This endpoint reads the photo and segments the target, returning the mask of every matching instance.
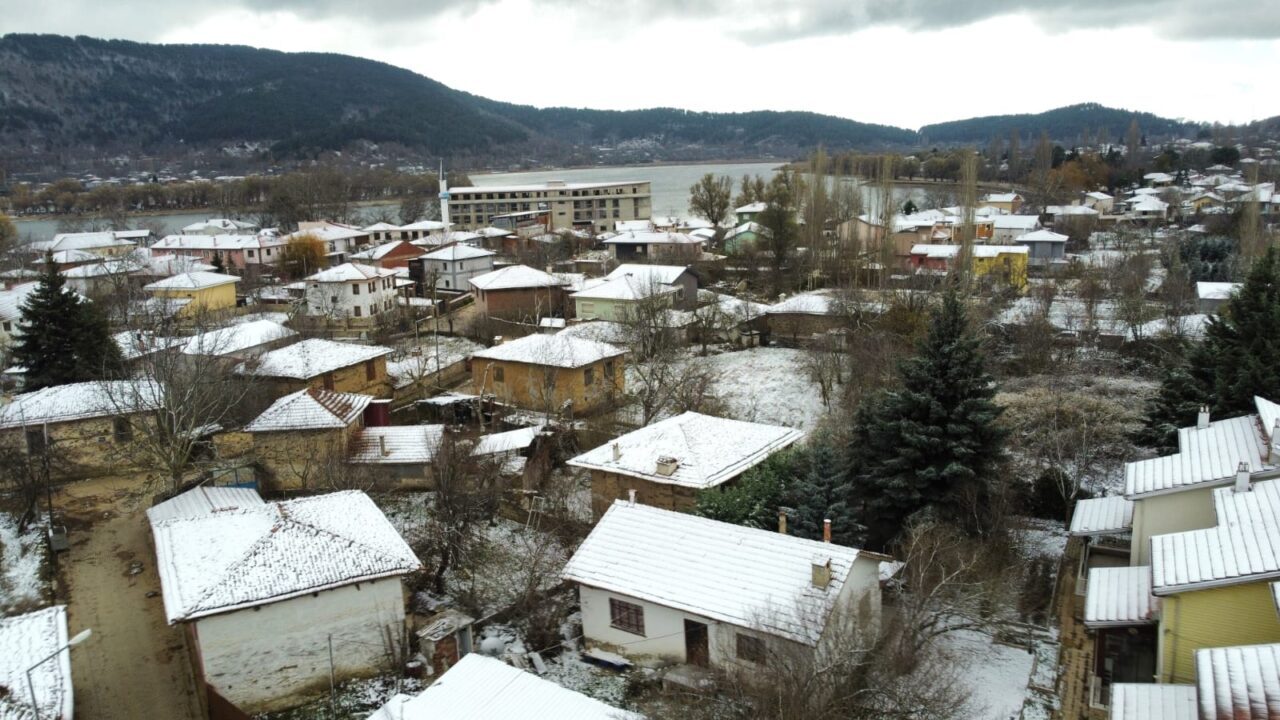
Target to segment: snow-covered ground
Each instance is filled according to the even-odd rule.
[[[45,584],[40,576],[45,554],[45,544],[43,540],[43,525],[35,523],[24,533],[20,533],[16,519],[7,513],[0,511],[0,613],[5,615],[32,609],[42,604],[45,594]]]
[[[971,720],[1003,720],[1017,717],[1027,693],[1027,684],[1032,669],[1033,655],[1024,649],[995,643],[989,635],[974,631],[957,631],[942,636],[939,641],[940,650],[944,657],[961,668],[960,677],[970,693]]]
[[[826,413],[817,384],[813,382],[804,366],[804,351],[790,348],[764,347],[697,358],[693,361],[708,365],[719,375],[710,392],[725,404],[725,412],[734,419],[781,425],[812,431]]]

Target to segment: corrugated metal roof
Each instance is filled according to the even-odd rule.
[[[200,486],[147,509],[148,519],[153,523],[176,518],[198,518],[222,512],[238,510],[264,505],[264,501],[255,490],[247,488],[208,486]]]
[[[1179,430],[1180,453],[1126,464],[1126,495],[1130,497],[1175,490],[1207,482],[1221,481],[1234,477],[1240,462],[1246,462],[1255,472],[1266,467],[1267,443],[1258,426],[1258,415],[1211,422],[1204,430],[1193,427]]]
[[[1280,479],[1253,482],[1250,491],[1236,492],[1234,487],[1220,488],[1213,493],[1218,519],[1217,527],[1152,537],[1153,591],[1161,595],[1179,592],[1199,586],[1215,586],[1280,578]]]
[[[1256,645],[1202,649],[1196,651],[1197,678],[1201,720],[1273,720],[1280,717],[1280,644]]]
[[[1159,599],[1152,595],[1151,568],[1147,566],[1095,568],[1089,571],[1084,624],[1089,628],[1116,627],[1151,624],[1157,622],[1160,604]]]
[[[308,388],[278,399],[260,415],[243,428],[245,432],[273,432],[298,430],[339,429],[351,426],[362,414],[373,398],[367,395],[320,390]]]
[[[1110,709],[1110,720],[1196,720],[1197,693],[1195,686],[1149,683],[1119,683],[1112,686],[1112,697]]]
[[[444,429],[444,425],[413,425],[409,426],[391,426],[369,427],[362,430],[353,441],[349,461],[358,464],[423,464],[431,462],[437,452]]]
[[[816,643],[860,553],[858,549],[727,523],[619,500],[610,507],[562,571],[565,580],[632,597],[699,616],[792,639],[811,646]],[[831,581],[824,589],[812,585],[812,565],[816,557],[830,562]],[[875,573],[870,574],[870,583],[877,583]]]
[[[1070,535],[1081,536],[1116,533],[1130,530],[1132,525],[1134,502],[1122,496],[1110,496],[1106,497],[1086,499],[1077,502],[1071,520]]]
[[[465,656],[434,683],[416,697],[396,695],[368,720],[495,720],[509,718],[524,720],[645,720],[639,714],[618,709],[553,682],[510,666],[497,659],[472,653]]]

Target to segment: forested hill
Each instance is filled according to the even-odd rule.
[[[1055,140],[1071,142],[1085,129],[1107,128],[1113,140],[1121,138],[1134,117],[1153,138],[1174,132],[1181,124],[1151,115],[1082,104],[1037,115],[989,117],[928,126],[921,132],[806,112],[699,113],[667,108],[618,111],[523,106],[482,98],[388,64],[338,54],[282,52],[230,45],[159,45],[46,35],[0,36],[0,158],[30,167],[50,158],[107,157],[119,154],[165,157],[233,148],[238,152],[276,158],[307,157],[328,150],[382,155],[391,160],[438,156],[470,160],[472,165],[530,160],[537,162],[628,162],[798,156],[821,144],[832,150],[906,149],[921,144],[981,143],[1015,129],[1027,137],[1046,129]]]
[[[1122,143],[1134,119],[1138,121],[1140,132],[1151,138],[1168,138],[1197,133],[1199,125],[1161,117],[1149,113],[1110,108],[1094,103],[1082,103],[1035,114],[1016,114],[979,117],[924,126],[919,131],[924,142],[943,144],[982,144],[997,136],[1007,140],[1014,131],[1024,138],[1037,137],[1042,131],[1055,141],[1070,144],[1076,143],[1087,133],[1095,142],[1101,130],[1111,142]]]

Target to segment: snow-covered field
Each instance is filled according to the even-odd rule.
[[[742,420],[782,425],[812,431],[827,411],[822,404],[819,390],[804,367],[804,351],[790,348],[764,347],[697,358],[693,362],[706,363],[719,374],[711,392],[725,404],[725,410],[730,417]]]
[[[1027,650],[995,643],[989,635],[974,631],[957,631],[943,636],[939,641],[941,651],[948,660],[961,668],[960,677],[969,691],[972,720],[1003,720],[1017,717],[1027,693],[1027,684],[1032,669],[1033,657]]]
[[[7,513],[0,512],[0,615],[28,610],[40,605],[44,597],[45,586],[41,576],[41,569],[44,561],[45,547],[42,535],[43,525],[34,524],[24,533],[19,533],[16,519]]]

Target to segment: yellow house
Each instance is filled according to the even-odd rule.
[[[1017,290],[1022,290],[1026,288],[1029,251],[1027,246],[975,244],[972,250],[972,270],[975,277],[1002,284]],[[916,244],[911,249],[910,265],[918,272],[944,274],[952,271],[959,260],[961,245]]]
[[[1015,192],[1007,193],[994,193],[985,195],[978,203],[978,207],[985,207],[994,208],[1002,211],[1007,214],[1017,214],[1023,204],[1024,200],[1022,196]]]
[[[622,397],[625,391],[624,350],[606,343],[562,335],[537,334],[504,343],[474,354],[472,358],[472,376],[474,392],[480,395],[493,395],[498,401],[540,412],[553,413],[569,407],[576,414],[588,413],[605,408]]]
[[[236,276],[210,272],[191,272],[173,276],[144,286],[155,301],[168,304],[174,310],[174,314],[188,316],[204,312],[213,312],[231,309],[236,306],[235,284],[240,281]]]

